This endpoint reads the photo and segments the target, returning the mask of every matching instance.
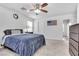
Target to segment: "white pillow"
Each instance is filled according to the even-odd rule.
[[[11,33],[14,34],[21,34],[21,31],[19,30],[12,30]]]

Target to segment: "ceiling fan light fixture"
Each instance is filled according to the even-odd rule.
[[[33,12],[38,13],[40,13],[40,11],[41,10],[37,9]]]

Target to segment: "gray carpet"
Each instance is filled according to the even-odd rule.
[[[41,47],[34,55],[35,56],[71,56],[69,54],[69,50],[68,41],[66,40],[46,40],[46,46]],[[19,56],[19,55],[15,53],[8,49],[1,47],[0,48],[0,56]]]

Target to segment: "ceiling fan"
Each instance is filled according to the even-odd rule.
[[[37,3],[35,4],[31,4],[33,5],[33,9],[31,9],[28,11],[34,11],[36,14],[37,15],[41,12],[48,13],[48,11],[43,8],[45,7],[49,4],[47,3],[45,3],[41,4]],[[21,9],[23,10],[27,10],[26,8],[22,7]]]

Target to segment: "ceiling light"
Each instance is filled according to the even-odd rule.
[[[41,10],[37,9],[33,12],[38,13],[40,13],[40,11]]]

